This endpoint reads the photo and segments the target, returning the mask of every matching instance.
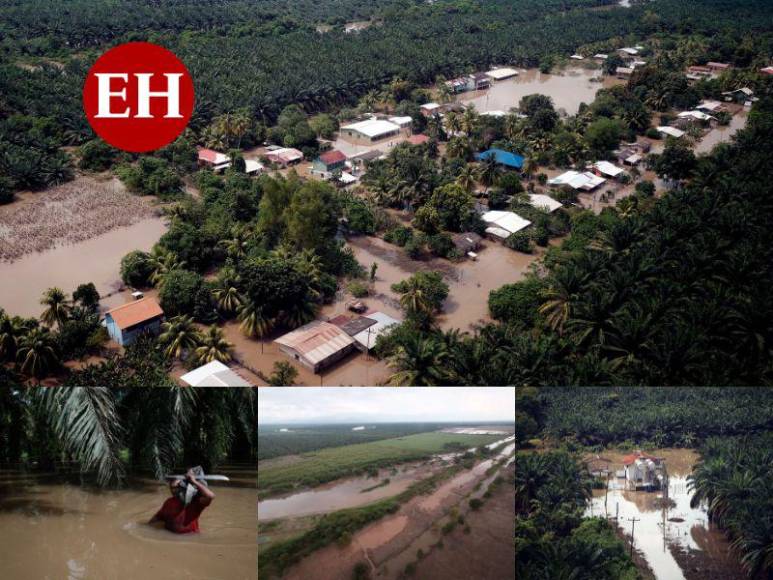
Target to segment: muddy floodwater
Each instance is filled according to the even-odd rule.
[[[46,289],[56,286],[71,294],[79,284],[93,282],[102,295],[115,291],[121,285],[120,274],[120,261],[123,256],[133,250],[148,251],[166,230],[165,221],[158,216],[127,226],[118,228],[85,241],[70,245],[63,245],[38,253],[30,253],[13,262],[0,262],[0,306],[10,314],[31,317],[38,317],[43,309],[39,302],[42,294]]]
[[[200,580],[228,580],[255,579],[257,563],[255,540],[256,470],[234,466],[217,470],[231,477],[232,482],[211,484],[216,497],[212,505],[205,510],[199,520],[201,533],[178,535],[150,526],[146,523],[170,495],[166,486],[151,479],[133,478],[127,488],[102,490],[80,484],[77,477],[66,478],[54,475],[32,475],[16,469],[0,469],[0,578],[19,580],[62,579],[168,580],[173,577]]]
[[[577,114],[581,103],[590,103],[594,100],[596,91],[611,84],[615,84],[615,79],[607,79],[603,83],[591,80],[601,75],[600,70],[590,70],[579,68],[568,68],[557,74],[542,73],[537,69],[521,70],[518,76],[494,82],[488,90],[466,92],[459,95],[457,101],[466,105],[472,104],[478,112],[503,111],[508,112],[512,107],[517,107],[522,97],[533,94],[541,94],[551,97],[557,110],[562,109],[569,115]]]
[[[718,126],[712,129],[695,145],[695,153],[709,153],[717,144],[730,141],[731,137],[738,131],[745,127],[748,112],[744,109],[733,115],[729,124],[725,126]]]
[[[413,483],[429,477],[461,453],[436,455],[429,462],[405,464],[395,467],[396,474],[391,468],[379,470],[378,477],[358,477],[339,480],[312,489],[265,500],[258,502],[258,516],[260,521],[327,513],[343,509],[362,506],[379,500],[397,495],[408,488]],[[471,471],[463,473],[447,485],[457,487],[474,479],[491,466],[494,460],[490,459],[482,462]],[[506,457],[512,453],[515,447],[513,435],[485,446],[491,449],[504,443],[508,444],[497,456]],[[389,484],[380,485],[388,478]]]
[[[698,578],[692,570],[696,565],[686,566],[680,554],[688,554],[704,571],[711,571],[711,578],[739,579],[743,578],[739,565],[730,552],[729,543],[723,533],[707,520],[706,505],[690,508],[691,494],[688,489],[687,479],[699,457],[693,450],[657,450],[649,453],[664,458],[669,478],[668,491],[624,491],[624,479],[615,477],[615,471],[622,469],[622,454],[610,454],[602,453],[602,457],[612,459],[609,490],[594,490],[592,500],[585,515],[616,518],[629,543],[632,526],[632,519],[636,519],[634,530],[634,548],[641,552],[644,558],[658,580],[676,580]]]

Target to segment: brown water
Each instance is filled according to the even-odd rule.
[[[743,109],[733,116],[730,123],[725,126],[718,126],[712,129],[695,145],[695,153],[709,153],[718,143],[729,142],[733,135],[745,126],[747,117],[747,111]]]
[[[458,328],[464,331],[472,330],[474,326],[491,321],[488,309],[488,299],[490,291],[523,279],[529,268],[541,255],[540,250],[530,255],[519,253],[493,241],[484,241],[476,261],[467,260],[454,264],[446,260],[435,259],[425,262],[410,260],[402,249],[377,238],[363,237],[354,239],[350,243],[357,259],[368,270],[373,262],[378,264],[373,294],[364,300],[369,307],[382,310],[388,314],[400,318],[404,317],[399,304],[399,295],[391,291],[391,285],[401,281],[422,270],[434,270],[443,272],[445,281],[449,286],[449,294],[438,321],[442,329]],[[345,311],[345,301],[349,298],[343,297],[323,312],[327,315],[334,316]]]
[[[211,484],[216,497],[211,506],[204,511],[199,521],[201,530],[199,534],[178,535],[145,524],[169,495],[167,486],[149,479],[133,479],[129,487],[121,490],[98,490],[74,484],[59,476],[26,474],[18,470],[0,470],[0,578],[19,580],[60,579],[166,580],[173,578],[209,580],[254,579],[257,565],[255,542],[256,519],[255,508],[255,470],[223,468],[220,472],[232,476],[232,482]]]
[[[733,563],[727,539],[716,527],[709,523],[705,506],[690,507],[691,494],[687,487],[687,477],[698,458],[693,450],[654,450],[653,455],[664,457],[669,476],[668,498],[674,503],[663,504],[664,492],[627,491],[623,489],[624,479],[617,479],[612,473],[605,507],[605,490],[596,490],[585,515],[613,518],[618,514],[619,525],[630,540],[632,523],[630,518],[636,518],[634,533],[634,547],[641,552],[658,580],[678,580],[687,577],[671,550],[677,547],[689,552],[702,552],[705,557],[718,560],[712,566],[739,570],[739,566]],[[605,453],[601,455],[612,460],[611,467],[616,470],[622,469],[621,455]]]
[[[360,477],[331,483],[306,491],[276,498],[268,499],[258,502],[258,513],[260,522],[287,517],[297,517],[330,512],[352,507],[356,507],[399,494],[406,489],[414,482],[431,475],[431,471],[413,465],[410,469],[402,469],[392,476],[389,469],[381,470],[376,478]],[[365,490],[379,484],[386,478],[390,478],[390,483],[369,491]]]
[[[71,245],[61,245],[43,252],[28,254],[13,262],[0,262],[0,306],[13,315],[37,317],[41,312],[40,297],[46,289],[57,286],[70,294],[82,283],[93,282],[102,295],[115,291],[120,285],[120,259],[131,250],[149,250],[166,230],[163,218],[155,217],[125,227],[121,227],[88,240]]]
[[[603,83],[590,80],[600,76],[600,71],[577,68],[568,68],[557,74],[545,74],[536,69],[521,70],[518,76],[494,82],[488,90],[467,92],[459,94],[456,100],[467,105],[473,104],[478,112],[501,111],[507,112],[513,107],[517,107],[521,98],[531,94],[541,94],[551,97],[557,110],[562,109],[569,115],[577,114],[581,103],[591,103],[594,99],[597,90],[610,84],[615,84],[614,80],[607,80]]]

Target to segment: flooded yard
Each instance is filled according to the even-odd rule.
[[[602,453],[601,457],[611,459],[609,490],[595,490],[586,515],[617,519],[618,525],[629,542],[634,518],[634,548],[640,552],[658,580],[672,580],[706,578],[731,580],[744,578],[739,564],[730,552],[729,542],[721,531],[709,522],[704,504],[692,509],[690,502],[692,495],[688,490],[687,479],[699,457],[694,451],[681,449],[665,449],[649,452],[653,455],[664,458],[668,474],[668,489],[654,492],[624,490],[625,479],[615,477],[614,471],[622,469],[622,454]]]
[[[148,521],[169,495],[167,486],[151,479],[133,478],[126,489],[97,489],[79,484],[78,478],[51,474],[31,474],[15,469],[0,469],[0,577],[18,580],[49,578],[85,579],[89,578],[163,580],[174,578],[225,580],[254,579],[257,565],[255,547],[255,468],[232,466],[217,470],[233,478],[230,483],[213,483],[216,499],[203,513],[200,519],[201,533],[179,535],[147,525]]]
[[[507,112],[513,107],[517,107],[521,98],[531,94],[541,94],[551,97],[557,110],[563,109],[568,115],[577,114],[581,103],[591,103],[595,98],[596,90],[621,82],[615,79],[606,78],[603,83],[592,80],[602,75],[599,70],[576,68],[568,68],[556,74],[541,73],[538,69],[520,70],[518,76],[494,82],[489,90],[467,92],[459,95],[456,100],[466,105],[474,105],[478,112],[503,111]]]
[[[120,260],[128,252],[134,250],[149,250],[166,230],[165,220],[161,217],[159,208],[152,205],[150,199],[131,195],[118,179],[101,176],[80,176],[69,183],[40,192],[21,194],[18,200],[6,206],[0,206],[0,306],[13,315],[38,316],[42,309],[39,303],[42,292],[56,285],[69,294],[81,283],[93,282],[102,295],[114,291],[120,286]]]
[[[733,135],[745,126],[747,117],[747,111],[744,109],[732,116],[730,123],[725,126],[718,126],[712,129],[695,145],[695,154],[704,153],[709,153],[718,143],[729,142]]]

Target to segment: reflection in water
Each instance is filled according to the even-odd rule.
[[[131,479],[129,488],[101,490],[67,482],[63,477],[30,475],[17,470],[0,470],[0,577],[18,580],[48,578],[88,578],[121,580],[140,577],[146,580],[177,578],[204,579],[253,579],[257,565],[255,549],[255,471],[220,469],[221,473],[232,476],[234,485],[213,483],[216,500],[200,517],[201,534],[177,535],[145,524],[168,496],[168,487],[149,479]]]
[[[687,477],[691,468],[685,469],[685,459],[695,456],[691,451],[666,453],[666,464],[669,470],[669,482],[667,496],[664,492],[624,491],[624,479],[610,478],[608,492],[594,489],[594,495],[586,512],[586,516],[599,516],[617,520],[624,533],[630,538],[631,530],[634,526],[634,545],[643,555],[658,580],[677,580],[685,578],[685,574],[672,553],[672,549],[701,552],[708,558],[731,568],[738,566],[728,563],[731,557],[727,540],[721,532],[709,523],[705,505],[694,508],[690,507],[691,494],[687,487]],[[661,452],[655,450],[654,454],[660,456]],[[674,459],[671,464],[668,457]],[[631,520],[635,518],[635,525]]]
[[[556,109],[564,109],[567,114],[572,115],[577,113],[582,102],[589,103],[594,100],[596,91],[603,87],[601,83],[590,80],[600,75],[600,71],[575,68],[570,68],[559,74],[545,74],[536,69],[522,70],[518,76],[495,82],[489,90],[463,93],[456,99],[466,105],[473,104],[478,112],[501,111],[507,112],[513,107],[517,107],[521,98],[531,94],[542,94],[551,97]]]

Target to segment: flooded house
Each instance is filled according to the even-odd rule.
[[[457,234],[452,237],[452,240],[457,251],[461,256],[478,257],[475,253],[479,248],[482,240],[482,237],[478,234],[474,232],[466,232]],[[473,256],[469,256],[472,252]]]
[[[621,168],[608,161],[602,160],[592,164],[589,168],[597,175],[603,175],[613,179],[617,179],[624,175],[625,171]]]
[[[430,117],[437,114],[441,114],[442,108],[438,103],[430,102],[431,103],[426,103],[420,106],[420,112],[426,117]]]
[[[745,104],[753,99],[754,94],[753,90],[747,87],[743,87],[732,91],[727,91],[722,93],[723,98],[727,102],[734,102],[742,104]]]
[[[592,191],[604,183],[606,179],[587,171],[582,173],[572,170],[570,170],[552,179],[548,180],[548,184],[552,186],[568,186],[576,190],[585,191]]]
[[[637,451],[624,457],[623,460],[625,483],[626,489],[633,491],[638,491],[643,490],[650,491],[664,489],[667,485],[668,480],[665,463],[664,459],[638,450]]]
[[[352,337],[357,343],[357,348],[364,352],[368,352],[374,347],[379,336],[387,336],[395,326],[403,322],[380,311],[372,310],[368,310],[363,316],[352,317],[345,315],[340,315],[328,321],[330,323],[336,325],[348,335]]]
[[[199,367],[181,376],[180,379],[185,385],[197,387],[248,387],[253,386],[233,370],[221,362],[215,360]]]
[[[528,194],[528,203],[533,207],[544,210],[548,213],[552,213],[563,207],[563,204],[546,194]]]
[[[315,320],[280,337],[275,340],[281,352],[316,373],[330,366],[345,357],[356,348],[356,341],[339,327],[329,322]]]
[[[480,90],[489,89],[491,82],[491,77],[486,73],[478,72],[472,74],[468,76],[468,88],[471,90]]]
[[[697,110],[685,111],[678,113],[677,118],[674,125],[683,130],[687,130],[691,127],[701,127],[701,128],[716,124],[717,118],[702,111],[695,109]]]
[[[664,137],[672,137],[678,139],[682,138],[685,135],[685,131],[674,127],[668,126],[659,126],[655,129]]]
[[[516,69],[509,67],[501,67],[492,69],[486,72],[487,76],[496,81],[504,80],[519,75],[519,73]]]
[[[164,313],[160,306],[153,298],[146,297],[114,308],[106,312],[104,324],[110,337],[121,346],[127,346],[131,344],[141,335],[147,333],[156,335],[160,332],[160,328],[164,318]]]
[[[531,221],[525,219],[513,212],[507,211],[492,211],[482,213],[481,218],[487,225],[485,232],[494,239],[503,240],[507,239],[512,234],[520,231],[531,225]]]

